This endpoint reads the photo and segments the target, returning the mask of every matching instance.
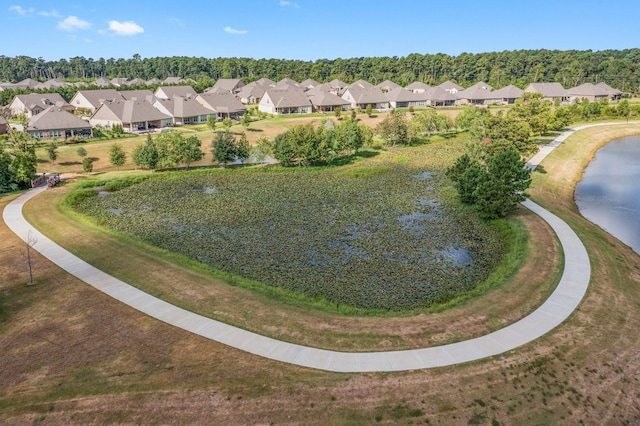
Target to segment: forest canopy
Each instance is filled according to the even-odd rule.
[[[602,81],[623,91],[636,92],[640,83],[640,48],[621,50],[586,51],[572,50],[521,50],[472,54],[467,52],[456,56],[444,54],[413,54],[403,57],[372,57],[325,59],[310,61],[281,59],[221,58],[187,57],[183,56],[144,58],[137,54],[128,59],[74,57],[52,61],[24,56],[12,57],[0,56],[0,80],[14,82],[29,78],[44,80],[52,78],[89,81],[102,77],[111,78],[120,77],[149,79],[175,76],[197,80],[227,78],[240,78],[246,83],[264,77],[277,81],[285,77],[300,81],[311,78],[323,83],[337,78],[348,83],[362,78],[376,85],[388,78],[403,86],[418,80],[433,85],[452,80],[465,87],[482,80],[497,88],[512,84],[522,88],[532,82],[558,82],[567,88],[587,82],[596,83]]]

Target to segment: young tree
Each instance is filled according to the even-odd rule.
[[[408,136],[408,126],[405,113],[398,110],[392,110],[390,114],[377,125],[376,131],[385,142],[387,144],[393,146],[397,144],[408,144],[409,141]]]
[[[341,107],[336,107],[334,110],[334,116],[339,120],[341,120],[341,114],[342,112]]]
[[[222,124],[225,130],[229,131],[232,126],[233,123],[232,123],[231,119],[227,117],[222,122]]]
[[[84,158],[82,164],[84,173],[91,173],[93,170],[93,158],[90,158],[86,157],[88,158]]]
[[[213,131],[216,127],[216,119],[213,115],[209,115],[206,123],[208,128]]]
[[[157,136],[154,141],[157,154],[157,160],[156,167],[162,169],[173,168],[179,163],[180,159],[175,150],[175,148],[181,144],[183,139],[182,135],[176,131],[164,131]]]
[[[88,155],[87,150],[83,147],[81,146],[77,148],[76,153],[79,157],[83,158],[87,156]]]
[[[243,163],[249,158],[250,154],[250,146],[247,139],[246,134],[243,132],[240,137],[241,138],[237,141],[236,148],[236,157]]]
[[[519,98],[509,111],[508,116],[518,120],[528,122],[534,135],[540,135],[549,129],[552,122],[551,105],[551,101],[545,101],[543,95],[540,93],[525,92],[520,100]]]
[[[109,158],[112,165],[117,167],[118,169],[125,164],[126,160],[126,154],[121,144],[115,143],[110,147],[109,154]]]
[[[48,143],[45,149],[47,153],[49,160],[55,163],[58,157],[58,148],[56,143],[52,141],[53,142]]]
[[[138,167],[147,168],[145,169],[153,170],[157,167],[158,161],[158,153],[156,145],[150,134],[147,137],[145,144],[137,146],[134,150],[132,157],[134,164]]]
[[[185,139],[182,138],[174,147],[174,153],[177,159],[177,163],[185,163],[188,171],[191,162],[198,161],[204,157],[204,153],[201,149],[201,141],[195,136],[191,136]]]
[[[372,115],[372,108],[371,104],[367,104],[367,106],[365,108],[365,112],[368,117],[371,117]]]
[[[264,161],[268,156],[273,155],[273,146],[271,141],[267,137],[262,136],[256,141],[254,145],[251,149],[251,156],[254,158],[256,162],[260,163]]]
[[[216,133],[212,142],[212,152],[213,160],[226,167],[226,164],[235,160],[236,158],[236,146],[235,139],[232,133],[228,131],[220,132],[216,132]]]
[[[371,143],[372,135],[371,131],[369,127],[361,124],[351,118],[343,121],[335,130],[335,142],[336,150],[341,151],[346,150],[351,155],[355,155],[360,148]]]
[[[248,113],[244,113],[242,117],[240,123],[243,127],[248,128],[251,124],[251,119],[249,114]]]

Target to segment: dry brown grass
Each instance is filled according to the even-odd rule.
[[[20,242],[0,223],[0,300],[7,314],[0,332],[0,423],[25,424],[42,420],[55,424],[137,423],[174,424],[353,424],[390,423],[489,424],[494,420],[503,424],[637,424],[640,420],[640,343],[636,337],[640,324],[640,258],[627,247],[573,213],[570,182],[580,173],[581,161],[572,160],[583,147],[588,152],[610,134],[586,131],[569,141],[565,147],[542,164],[549,174],[536,174],[533,191],[536,201],[553,208],[574,226],[588,248],[593,264],[593,279],[586,299],[567,322],[538,341],[492,359],[449,368],[389,374],[333,374],[294,367],[255,357],[194,336],[145,317],[74,280],[36,255],[38,285],[26,287]],[[565,179],[552,174],[561,169]]]

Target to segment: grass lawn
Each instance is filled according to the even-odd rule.
[[[640,349],[637,333],[640,323],[640,257],[579,215],[572,200],[573,187],[596,148],[612,138],[640,133],[638,126],[587,129],[573,136],[544,161],[530,191],[534,200],[564,218],[584,241],[592,260],[593,279],[589,293],[575,314],[560,327],[534,343],[495,358],[448,368],[389,374],[333,374],[289,366],[253,356],[169,327],[138,313],[81,284],[37,255],[35,259],[37,285],[25,286],[24,251],[23,244],[0,224],[0,319],[0,366],[0,422],[11,424],[45,421],[57,424],[116,423],[213,423],[236,424],[277,423],[365,424],[378,423],[503,424],[623,424],[636,422],[640,415],[638,404]],[[528,259],[517,281],[467,304],[436,314],[394,318],[344,318],[280,305],[242,288],[220,285],[207,294],[194,293],[187,295],[196,302],[208,298],[219,306],[236,303],[237,317],[276,322],[273,333],[300,325],[338,335],[340,330],[398,334],[406,341],[426,342],[424,333],[434,329],[443,341],[456,334],[464,335],[477,326],[480,316],[492,320],[502,305],[514,304],[503,311],[522,310],[539,292],[537,279],[544,271],[556,269],[559,254],[547,227],[529,213],[520,212],[520,221],[531,230]],[[178,280],[179,292],[186,293],[188,281],[203,279],[201,273],[176,266],[159,256],[61,216],[52,205],[66,188],[47,191],[28,208],[30,217],[38,219],[53,237],[79,246],[104,246],[104,261],[131,271],[146,261],[155,279],[164,275]],[[13,196],[0,197],[2,206]]]

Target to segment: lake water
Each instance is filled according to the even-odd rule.
[[[584,171],[583,180],[577,185],[575,195],[576,203],[582,215],[631,247],[635,252],[640,253],[640,136],[619,139],[611,142],[598,150],[594,159]]]

